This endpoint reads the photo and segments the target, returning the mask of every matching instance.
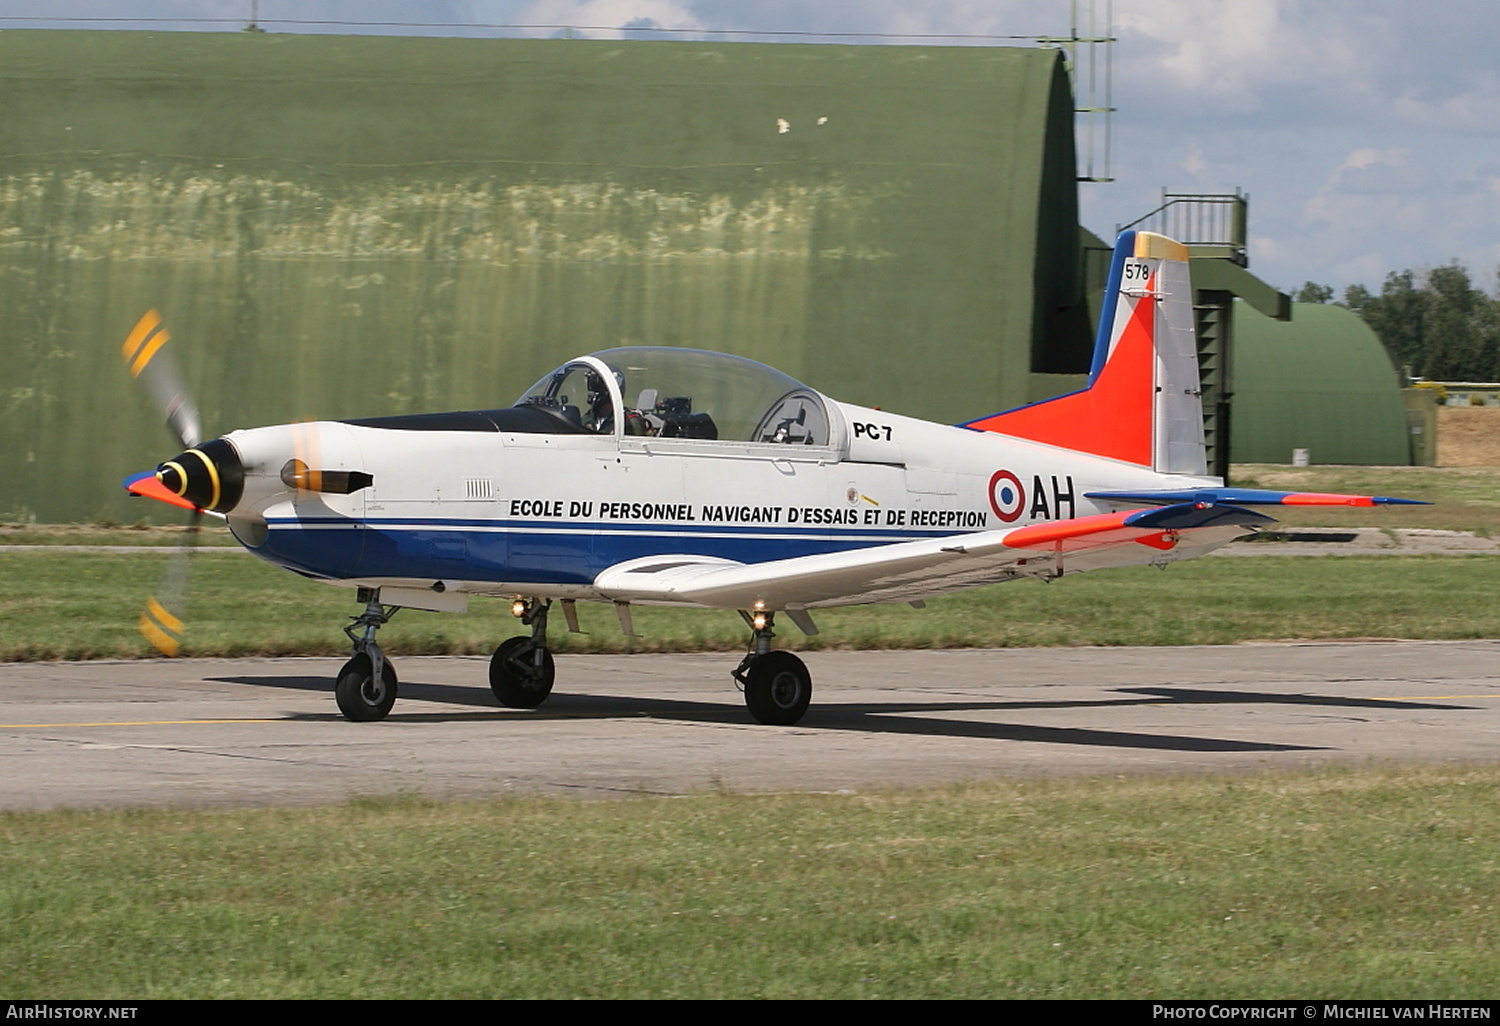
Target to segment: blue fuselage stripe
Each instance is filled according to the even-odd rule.
[[[379,519],[357,522],[332,518],[270,520],[267,541],[254,551],[265,559],[314,576],[333,579],[369,577],[555,584],[590,584],[602,570],[627,560],[656,555],[703,555],[750,563],[837,552],[958,533],[950,530],[878,530],[851,528],[725,525],[617,524],[425,519]]]

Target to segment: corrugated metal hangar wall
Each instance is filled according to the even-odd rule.
[[[563,358],[620,343],[694,346],[754,356],[839,397],[950,423],[1031,400],[1030,372],[1083,370],[1091,342],[1080,278],[1071,95],[1059,55],[1053,50],[331,37],[240,34],[9,31],[0,34],[0,312],[5,407],[0,422],[0,515],[54,521],[146,515],[118,489],[123,474],[155,465],[172,443],[120,365],[119,343],[147,307],[162,309],[211,433],[277,421],[504,405]]]

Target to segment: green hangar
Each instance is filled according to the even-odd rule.
[[[161,310],[210,433],[302,418],[338,418],[507,405],[539,375],[569,356],[630,343],[698,347],[757,358],[841,399],[955,423],[1066,390],[1088,366],[1102,260],[1078,222],[1073,99],[1061,52],[1052,49],[302,36],[255,33],[0,31],[0,353],[7,371],[0,425],[0,517],[49,521],[146,516],[118,487],[123,475],[154,466],[169,438],[128,380],[118,349],[145,310]],[[1205,335],[1211,437],[1228,400],[1223,325]]]

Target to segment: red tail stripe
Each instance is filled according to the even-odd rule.
[[[1147,297],[1137,302],[1116,346],[1092,386],[1087,390],[996,415],[967,425],[972,428],[1012,436],[1146,466],[1152,465],[1154,379],[1154,303],[1155,275],[1146,285]]]

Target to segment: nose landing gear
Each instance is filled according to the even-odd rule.
[[[379,602],[379,589],[360,589],[358,598],[366,603],[364,611],[343,629],[353,645],[353,656],[340,670],[336,681],[335,694],[338,707],[346,719],[357,722],[370,722],[385,719],[396,701],[398,681],[396,671],[375,641],[376,632],[395,614],[399,607],[384,607]]]

